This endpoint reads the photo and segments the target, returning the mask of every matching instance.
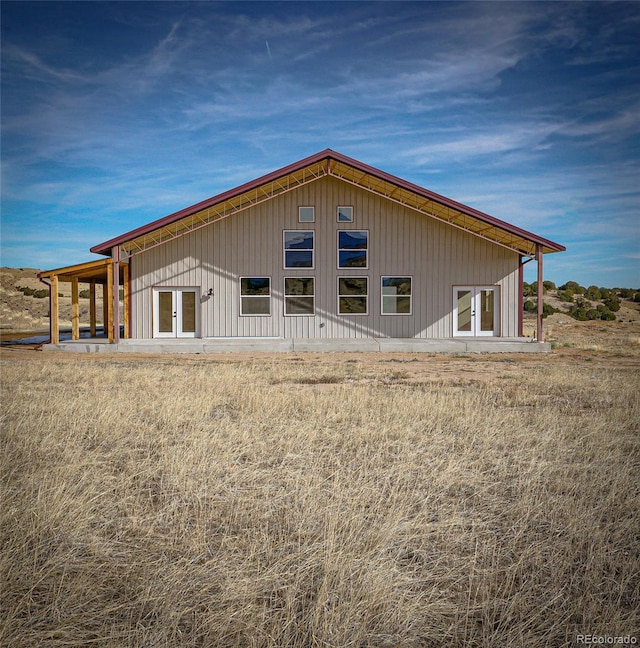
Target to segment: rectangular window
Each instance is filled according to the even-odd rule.
[[[353,222],[353,206],[337,206],[337,222]]]
[[[299,219],[298,219],[300,223],[307,222],[315,222],[315,214],[313,206],[300,206],[299,209]]]
[[[300,278],[294,277],[286,277],[284,281],[285,307],[285,315],[289,316],[304,315],[314,315],[315,311],[315,282],[313,277],[304,277]]]
[[[368,231],[344,230],[338,230],[338,268],[368,268]]]
[[[381,281],[382,309],[382,315],[410,315],[412,312],[412,277],[402,277],[382,276]]]
[[[314,268],[314,231],[285,230],[283,234],[284,256],[284,269],[310,268]]]
[[[338,310],[340,314],[368,314],[368,278],[364,277],[338,277]]]
[[[248,316],[258,316],[271,315],[271,300],[270,277],[240,277],[240,297],[241,315]]]

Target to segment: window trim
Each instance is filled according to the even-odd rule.
[[[380,314],[383,316],[409,316],[413,315],[413,290],[414,284],[412,275],[381,275],[380,280],[380,287],[381,291],[380,298]],[[384,311],[384,297],[393,297],[393,295],[385,295],[383,283],[384,279],[400,279],[402,278],[408,278],[410,281],[410,291],[409,295],[399,295],[402,297],[409,297],[410,308],[408,313],[390,313]]]
[[[298,207],[298,223],[315,223],[315,206],[311,205],[302,205]],[[301,214],[301,210],[303,210],[304,209],[311,209],[312,211],[312,219],[310,220],[302,220]]]
[[[307,270],[315,270],[315,243],[316,239],[315,234],[315,229],[284,229],[282,236],[283,264],[283,270],[292,270],[296,271]],[[303,249],[302,251],[311,251],[311,266],[288,266],[286,263],[287,256],[286,255],[287,251],[296,251],[286,249],[286,234],[290,232],[312,233],[312,247],[309,249]]]
[[[245,275],[239,276],[239,296],[240,304],[239,313],[240,317],[272,317],[272,276]],[[269,295],[243,295],[242,290],[242,283],[243,279],[268,279],[269,283]],[[243,299],[261,298],[263,299],[268,296],[269,302],[269,310],[268,314],[262,313],[243,313]]]
[[[341,223],[354,223],[354,209],[353,205],[338,205],[336,208],[336,222]],[[351,209],[351,216],[350,220],[340,220],[340,209]]]
[[[337,276],[337,312],[339,316],[352,317],[350,316],[360,317],[369,315],[369,301],[370,287],[369,276],[358,276],[356,275],[352,276],[346,275],[348,276]],[[342,295],[340,292],[340,280],[352,280],[354,279],[363,279],[366,283],[366,293],[363,295]],[[345,313],[340,310],[340,300],[344,297],[365,297],[365,312],[361,313]]]
[[[337,238],[336,242],[337,248],[337,270],[353,270],[360,271],[369,269],[369,253],[370,231],[367,229],[356,229],[352,230],[348,229],[337,229]],[[340,248],[340,234],[343,232],[365,232],[367,237],[367,246],[364,250],[366,254],[366,262],[364,266],[355,266],[353,267],[340,265],[340,251],[354,251],[349,248]]]
[[[283,278],[283,313],[285,317],[313,317],[316,313],[316,303],[315,276],[288,276]],[[309,279],[313,280],[313,295],[291,295],[287,293],[286,284],[288,279]],[[313,298],[313,311],[310,313],[287,313],[287,299],[292,297],[302,297]]]

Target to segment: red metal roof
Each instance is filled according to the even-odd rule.
[[[426,189],[329,149],[325,150],[220,194],[154,221],[90,248],[91,252],[110,255],[112,248],[144,235],[200,211],[306,167],[324,160],[333,160],[385,181],[396,185],[401,188],[470,216],[502,230],[523,238],[533,243],[542,245],[550,251],[565,251],[566,247],[491,216],[478,210]]]

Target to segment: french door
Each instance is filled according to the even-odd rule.
[[[454,336],[499,336],[498,301],[498,286],[459,286],[454,288],[453,300],[454,304]]]
[[[159,288],[153,288],[153,336],[160,338],[194,338],[199,336],[199,301],[198,296],[199,292],[197,288]]]

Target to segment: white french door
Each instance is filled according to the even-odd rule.
[[[153,288],[153,336],[160,338],[194,338],[199,336],[199,301],[198,296],[199,292],[197,288],[159,288]]]
[[[454,336],[499,336],[499,313],[498,286],[459,286],[454,288],[453,300],[454,304]]]

